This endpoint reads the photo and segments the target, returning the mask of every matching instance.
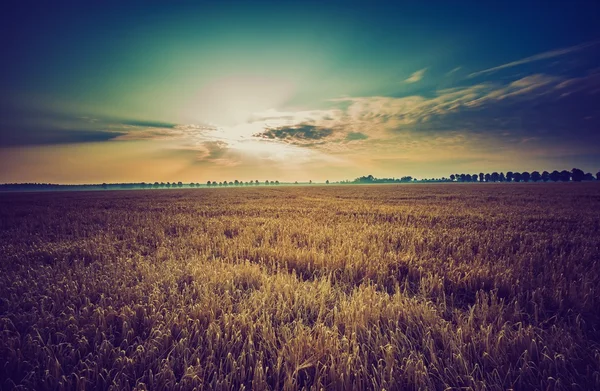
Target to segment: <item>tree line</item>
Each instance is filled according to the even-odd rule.
[[[600,171],[596,173],[595,178],[592,173],[586,173],[582,170],[574,167],[571,171],[565,170],[560,171],[556,170],[549,172],[544,170],[541,174],[539,171],[527,172],[515,172],[509,171],[505,174],[502,172],[471,174],[453,174],[449,176],[449,181],[456,182],[541,182],[567,182],[571,181],[576,182],[600,180]]]
[[[499,172],[472,174],[457,173],[441,178],[429,178],[417,179],[411,176],[405,176],[398,178],[377,178],[372,175],[362,176],[352,180],[345,180],[331,183],[336,184],[371,184],[404,183],[477,182],[571,182],[600,181],[600,171],[594,175],[577,168],[571,170],[534,172]],[[144,182],[134,183],[113,183],[70,185],[66,185],[46,183],[18,183],[0,184],[0,191],[52,191],[73,190],[77,191],[86,190],[124,190],[147,189],[171,189],[213,187],[271,186],[299,184],[297,181],[293,183],[268,180],[261,182],[257,180],[243,181],[238,180],[230,181],[209,181],[205,183],[193,182],[189,183],[177,182],[160,182],[148,183]],[[313,184],[312,180],[300,184]],[[330,184],[328,179],[324,184]]]

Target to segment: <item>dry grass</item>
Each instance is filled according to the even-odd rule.
[[[338,187],[213,189],[169,191],[0,195],[0,389],[107,389],[167,390],[176,389],[261,390],[275,389],[540,390],[600,390],[600,186],[595,184],[485,185],[427,185]]]

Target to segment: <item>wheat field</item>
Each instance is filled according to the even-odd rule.
[[[590,184],[480,184],[274,187],[170,190],[0,194],[0,389],[5,390],[189,390],[194,389],[253,390],[591,390],[600,388],[600,185]]]

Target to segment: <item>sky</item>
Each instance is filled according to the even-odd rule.
[[[73,183],[242,180],[316,181],[353,179],[360,176],[432,178],[458,173],[559,170],[576,167],[594,173],[600,170],[600,2],[590,1],[393,1],[225,1],[116,2],[3,2],[0,11],[0,183],[28,182]]]

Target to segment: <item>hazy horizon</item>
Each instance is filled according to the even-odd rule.
[[[600,169],[600,105],[600,61],[597,54],[600,49],[600,4],[582,1],[556,4],[510,1],[492,5],[476,2],[415,4],[380,2],[198,2],[175,5],[150,3],[57,4],[29,7],[25,4],[5,6],[1,18],[3,58],[0,75],[0,183],[51,183],[198,182],[230,180],[278,180],[282,182],[339,181],[370,174],[376,177],[446,177],[453,173],[561,170],[576,167],[594,174]]]

